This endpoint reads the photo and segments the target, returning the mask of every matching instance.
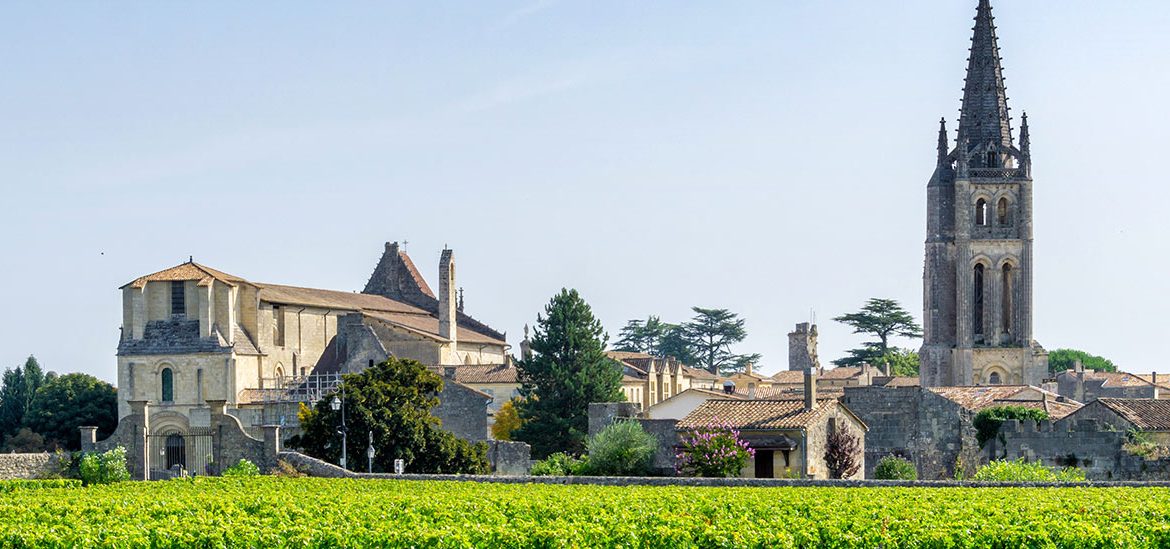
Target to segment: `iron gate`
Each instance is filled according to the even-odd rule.
[[[208,427],[190,428],[185,432],[176,430],[147,434],[148,450],[148,468],[152,479],[172,478],[184,474],[199,476],[216,474],[214,459],[212,429]]]

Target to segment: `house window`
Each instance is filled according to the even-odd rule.
[[[173,402],[174,398],[174,385],[173,372],[171,368],[164,368],[161,373],[161,402]]]
[[[186,313],[185,290],[185,281],[171,281],[171,316],[177,318],[184,318]]]

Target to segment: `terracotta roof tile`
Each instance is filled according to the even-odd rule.
[[[835,380],[852,378],[860,375],[862,370],[858,367],[839,367],[827,370],[818,379],[826,379]]]
[[[248,283],[245,279],[232,275],[190,261],[179,265],[140,277],[122,286],[121,288],[131,287],[136,288],[143,288],[147,282],[160,281],[185,281],[192,280],[197,281],[202,285],[206,285],[211,280],[216,280],[233,286],[239,283]]]
[[[727,422],[734,428],[742,430],[767,430],[807,428],[831,406],[837,406],[836,399],[818,399],[816,407],[811,410],[805,410],[803,400],[748,400],[712,399],[705,402],[679,421],[678,428],[693,428],[707,425],[713,421]]]
[[[471,365],[455,366],[455,380],[460,383],[467,384],[512,383],[518,383],[518,372],[515,366],[504,364],[488,364],[484,365]]]
[[[1149,431],[1170,431],[1170,400],[1152,399],[1133,399],[1099,398],[1097,402],[1118,414],[1131,423],[1138,429]]]
[[[969,410],[975,412],[994,406],[1021,406],[1048,410],[1055,420],[1079,408],[1083,405],[1075,400],[1066,399],[1055,393],[1037,387],[1024,385],[999,385],[997,386],[975,386],[935,387],[927,389]],[[1046,399],[1051,404],[1045,404]]]
[[[782,370],[773,375],[770,379],[775,383],[786,384],[803,384],[805,373],[804,371],[794,370]]]
[[[422,309],[377,295],[291,286],[265,283],[258,283],[260,300],[272,303],[287,305],[299,305],[333,309],[360,311],[366,310],[420,314],[430,314]]]

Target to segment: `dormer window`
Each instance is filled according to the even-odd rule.
[[[172,318],[185,318],[186,314],[185,285],[185,281],[171,281],[171,314]]]

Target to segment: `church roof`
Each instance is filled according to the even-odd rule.
[[[419,308],[378,295],[300,287],[263,283],[256,283],[260,290],[260,299],[267,302],[285,305],[300,305],[332,309],[340,309],[358,311],[382,311],[426,315],[430,313]]]
[[[426,313],[418,314],[369,310],[362,312],[365,316],[408,331],[433,339],[445,341],[439,334],[439,319]],[[505,341],[471,330],[459,324],[456,336],[458,341],[472,343],[481,343],[497,345],[503,345]]]
[[[187,281],[191,280],[198,281],[199,285],[204,286],[208,285],[213,279],[232,286],[242,283],[248,283],[245,279],[216,270],[194,262],[192,259],[185,263],[147,275],[140,277],[124,285],[120,289],[129,287],[141,289],[149,282],[156,281]]]
[[[969,150],[974,150],[990,143],[1002,149],[1012,149],[1012,137],[1003,72],[990,0],[980,0],[975,18],[959,125],[959,139],[968,141]]]

